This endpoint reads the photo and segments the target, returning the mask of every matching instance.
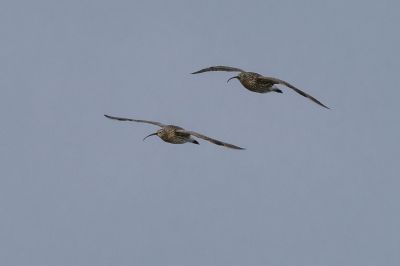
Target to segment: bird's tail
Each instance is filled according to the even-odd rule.
[[[200,143],[196,140],[191,138],[189,141],[194,144],[200,145],[198,144]]]

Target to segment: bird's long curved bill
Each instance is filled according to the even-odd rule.
[[[157,133],[153,133],[149,135],[144,138],[143,141],[146,141],[144,140],[151,136],[157,135]]]
[[[231,79],[236,79],[234,78],[238,79],[240,77],[237,76],[235,76],[230,78],[227,80],[227,84]]]

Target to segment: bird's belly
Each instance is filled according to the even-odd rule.
[[[188,140],[188,139],[178,136],[171,136],[173,137],[168,136],[165,136],[161,137],[163,141],[174,144],[182,144],[187,142]]]
[[[247,82],[246,81],[242,82],[242,84],[245,88],[251,91],[258,93],[266,93],[272,91],[271,88],[272,88],[272,84],[259,84],[252,82]]]

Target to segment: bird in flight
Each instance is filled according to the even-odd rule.
[[[247,89],[254,92],[261,93],[273,92],[282,93],[282,91],[274,85],[283,85],[292,89],[296,92],[321,106],[325,108],[331,109],[315,98],[299,89],[287,82],[273,77],[266,77],[254,72],[248,72],[238,68],[226,66],[212,66],[192,73],[190,74],[197,74],[205,72],[215,71],[236,72],[240,72],[238,75],[230,78],[226,81],[228,82],[232,79],[238,79],[243,86]]]
[[[178,126],[172,125],[166,125],[158,122],[146,120],[140,120],[128,118],[117,117],[108,115],[103,115],[110,119],[121,121],[125,121],[145,123],[151,124],[162,127],[154,133],[153,133],[145,137],[143,140],[151,136],[155,136],[156,135],[166,142],[174,144],[181,144],[189,142],[189,143],[198,144],[200,143],[191,136],[203,139],[212,143],[229,148],[234,149],[243,150],[243,148],[227,143],[214,139],[193,131],[189,131],[182,128]]]

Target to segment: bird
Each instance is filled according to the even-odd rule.
[[[173,125],[169,125],[163,124],[159,122],[147,120],[142,120],[127,118],[113,116],[104,114],[106,115],[103,115],[107,118],[120,121],[126,121],[144,123],[155,125],[161,127],[161,128],[154,133],[147,135],[143,140],[143,141],[151,136],[157,136],[161,138],[165,142],[175,144],[181,144],[188,143],[199,144],[199,142],[191,136],[203,139],[212,143],[229,148],[234,149],[240,150],[244,150],[244,148],[239,147],[235,145],[224,142],[217,140],[196,132],[192,131],[186,130],[181,127]]]
[[[253,72],[248,72],[238,68],[227,66],[212,66],[192,73],[190,74],[196,74],[213,71],[237,72],[241,72],[238,75],[230,78],[226,81],[228,82],[233,79],[238,79],[243,86],[247,89],[254,92],[259,93],[266,93],[271,92],[284,93],[274,85],[283,85],[294,90],[294,91],[316,103],[324,108],[331,109],[325,105],[315,98],[285,81],[277,78],[264,76],[260,74]]]

